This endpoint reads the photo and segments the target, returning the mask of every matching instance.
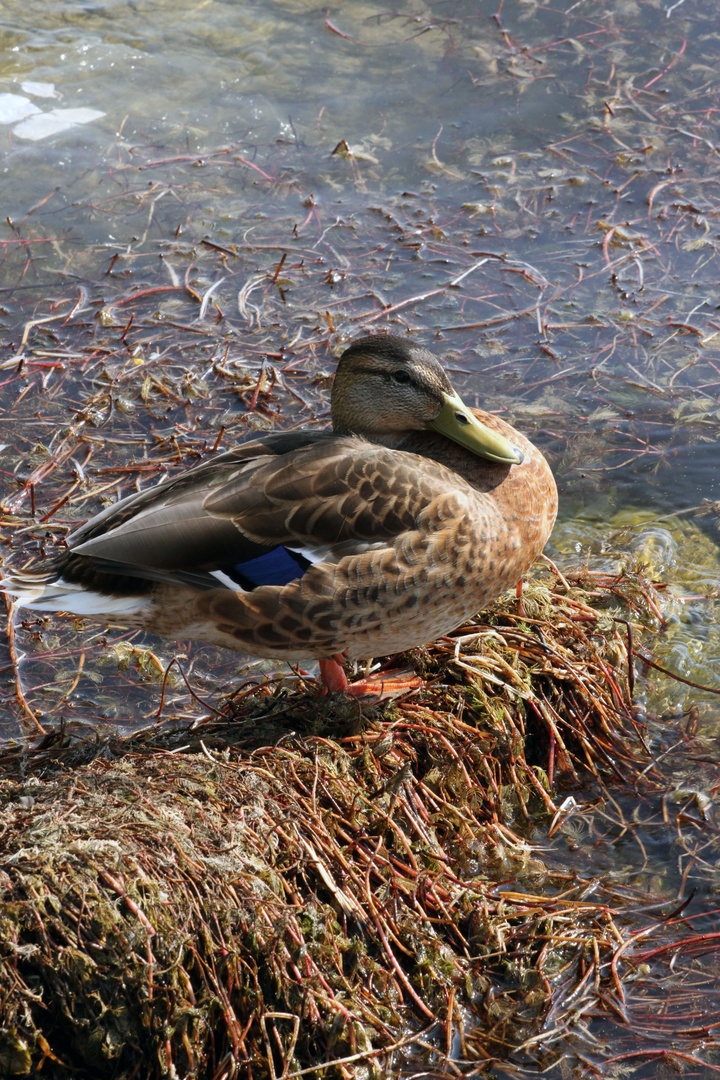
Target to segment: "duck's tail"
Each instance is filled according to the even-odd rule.
[[[47,571],[4,570],[0,588],[14,599],[16,607],[42,611],[62,611],[90,618],[135,616],[141,613],[148,601],[146,596],[139,595],[111,596],[97,590],[89,589],[83,584],[66,580],[53,568]]]

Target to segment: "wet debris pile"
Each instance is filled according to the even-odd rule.
[[[653,786],[652,764],[635,729],[628,686],[627,629],[612,612],[628,580],[586,577],[574,581],[556,578],[526,588],[521,611],[512,596],[491,615],[413,657],[428,686],[404,699],[375,705],[267,683],[225,701],[226,718],[89,745],[54,737],[33,751],[8,750],[0,760],[0,1074],[115,1078],[194,1077],[373,1077],[424,1069],[423,1074],[484,1075],[489,1068],[546,1065],[579,1016],[621,1009],[624,931],[611,891],[541,862],[537,845],[562,823],[564,801],[581,780],[600,789],[612,779]]]

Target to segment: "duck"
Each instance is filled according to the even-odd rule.
[[[464,403],[435,354],[412,339],[379,332],[352,341],[339,358],[331,392],[331,430],[273,433],[241,444],[185,472],[123,498],[98,513],[69,536],[64,552],[36,568],[6,572],[3,587],[21,608],[65,612],[103,623],[145,630],[161,637],[207,642],[252,656],[292,662],[319,661],[325,691],[366,692],[363,682],[348,683],[345,663],[401,653],[447,635],[521,581],[552,533],[558,505],[556,484],[545,457],[525,436],[498,417]]]

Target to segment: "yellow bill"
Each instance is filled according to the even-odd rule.
[[[504,437],[492,431],[478,420],[457,394],[444,394],[444,403],[438,415],[429,426],[477,455],[494,462],[510,464],[520,464],[523,460],[523,453]]]

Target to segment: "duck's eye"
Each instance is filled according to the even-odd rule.
[[[411,379],[409,374],[404,370],[400,369],[393,372],[391,376],[394,382],[402,385],[406,385],[410,383]]]

